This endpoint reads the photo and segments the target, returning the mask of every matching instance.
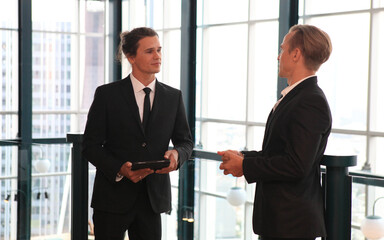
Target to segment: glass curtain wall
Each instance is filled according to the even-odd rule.
[[[0,85],[1,83],[0,94],[1,101],[0,108],[0,141],[6,145],[0,146],[0,222],[0,239],[16,239],[17,205],[14,201],[14,197],[17,192],[17,177],[18,171],[17,167],[18,161],[18,150],[17,146],[6,146],[7,143],[12,144],[8,139],[16,139],[18,130],[18,93],[19,89],[18,76],[18,64],[19,60],[18,55],[18,6],[17,1],[12,1],[0,0],[0,28],[0,54],[1,58],[0,71]]]
[[[333,128],[326,154],[358,155],[358,162],[356,167],[349,169],[353,171],[364,171],[379,175],[384,175],[384,153],[383,149],[384,137],[384,86],[383,80],[384,76],[384,48],[382,43],[384,39],[384,5],[383,1],[374,0],[370,1],[353,1],[341,0],[336,2],[329,0],[319,2],[314,0],[301,0],[299,12],[300,18],[299,22],[316,25],[329,33],[333,43],[333,52],[330,59],[319,71],[319,84],[323,89],[329,101],[333,117]],[[353,204],[352,219],[355,229],[352,230],[352,239],[364,239],[358,228],[365,215],[372,215],[372,205],[375,199],[384,196],[384,188],[369,187],[359,184],[353,184]],[[384,208],[376,207],[375,214],[384,216]]]
[[[104,71],[105,61],[105,1],[84,1],[72,0],[68,1],[50,0],[32,0],[32,34],[33,44],[32,49],[33,87],[32,91],[33,105],[32,135],[34,139],[65,138],[68,132],[84,131],[86,115],[92,101],[95,88],[105,82],[105,75]],[[70,215],[71,211],[70,198],[71,187],[70,182],[71,177],[70,150],[70,144],[54,144],[33,146],[32,210],[31,229],[31,236],[65,236],[70,234]],[[49,162],[49,168],[41,170],[38,166],[42,160]],[[90,192],[94,183],[90,181]]]
[[[198,146],[204,150],[213,152],[229,149],[241,150],[246,149],[260,149],[267,117],[276,101],[277,85],[278,28],[279,6],[279,1],[255,0],[224,1],[220,0],[197,0],[197,56],[196,139]],[[201,160],[196,163],[196,210],[199,216],[195,221],[195,239],[257,239],[252,230],[252,204],[255,185],[246,185],[244,177],[236,178],[231,175],[224,176],[217,162]],[[230,188],[238,186],[247,191],[247,200],[244,205],[236,206],[231,206],[225,198]]]
[[[181,33],[181,0],[123,0],[122,5],[122,31],[128,31],[136,27],[141,27],[146,26],[155,29],[159,35],[161,46],[162,44],[162,65],[160,73],[157,74],[157,79],[161,82],[165,83],[173,87],[180,89],[180,55],[181,47],[180,43]],[[178,197],[178,171],[171,172],[172,198],[172,210],[170,215],[162,214],[162,228],[163,239],[177,239],[177,219]],[[122,77],[124,78],[132,71],[128,62],[123,56],[122,71]]]
[[[69,239],[70,233],[70,215],[71,211],[70,198],[70,145],[66,143],[66,133],[83,131],[87,112],[93,98],[93,94],[96,87],[104,82],[105,9],[105,1],[70,0],[66,1],[52,0],[32,0],[32,87],[31,91],[32,99],[32,189],[30,193],[20,192],[17,188],[18,151],[17,146],[19,126],[18,121],[18,108],[19,90],[18,73],[19,69],[18,58],[18,1],[10,1],[0,0],[0,37],[1,45],[0,52],[2,57],[1,72],[1,88],[0,93],[2,101],[0,107],[1,124],[0,187],[1,198],[8,201],[1,201],[0,221],[0,239],[16,239],[17,225],[17,207],[16,194],[25,194],[31,196],[31,239],[37,239],[58,238]]]

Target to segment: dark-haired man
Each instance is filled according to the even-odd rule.
[[[160,213],[171,211],[171,191],[169,173],[179,168],[184,162],[188,160],[192,152],[193,144],[184,108],[181,91],[159,82],[154,75],[160,71],[161,63],[161,47],[157,33],[150,28],[142,27],[121,34],[120,50],[132,66],[132,72],[124,79],[101,86],[96,89],[94,100],[89,111],[88,118],[84,134],[83,153],[86,159],[97,168],[91,206],[94,210],[93,216],[95,237],[100,240],[109,239],[122,240],[127,229],[130,240],[161,240],[161,220]],[[165,159],[170,159],[170,166],[155,171],[149,168],[132,171],[132,163],[146,161]],[[171,140],[174,146],[173,150],[167,150]]]

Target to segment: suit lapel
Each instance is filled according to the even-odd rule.
[[[272,115],[274,114],[273,109],[272,109],[267,119],[265,130],[263,144],[262,149],[264,149],[267,141],[268,138],[269,140],[269,134],[271,122]]]
[[[140,118],[139,111],[136,100],[132,84],[130,77],[129,76],[121,81],[123,81],[123,86],[121,89],[123,95],[126,100],[132,114],[135,120],[140,127],[141,130],[144,135],[144,131],[145,132]]]

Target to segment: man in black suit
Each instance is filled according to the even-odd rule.
[[[124,79],[98,87],[95,93],[94,99],[88,114],[88,118],[84,134],[83,149],[83,156],[97,168],[96,173],[91,206],[94,210],[93,216],[95,237],[100,240],[109,239],[122,240],[127,229],[130,240],[161,240],[161,220],[160,213],[171,212],[171,192],[169,172],[176,170],[191,157],[193,143],[185,112],[181,91],[159,82],[154,75],[160,71],[161,61],[161,47],[157,33],[153,29],[143,27],[122,33],[120,47],[121,51],[128,60],[132,67],[132,72]],[[132,162],[170,159],[170,166],[155,171],[149,168],[132,171]],[[174,146],[172,150],[168,150],[171,140]]]
[[[269,116],[266,125],[262,151],[245,151],[241,152],[230,150],[217,152],[223,157],[220,169],[224,169],[224,174],[231,174],[237,177],[244,176],[248,183],[256,183],[256,191],[254,200],[253,227],[254,232],[260,236],[262,240],[295,239],[313,239],[326,236],[323,199],[320,181],[320,161],[326,148],[327,140],[331,130],[331,114],[325,95],[318,85],[316,73],[322,63],[328,60],[332,49],[330,38],[326,33],[314,26],[308,25],[294,25],[284,38],[278,58],[279,64],[279,76],[287,79],[288,85],[282,92],[282,98],[276,103]]]

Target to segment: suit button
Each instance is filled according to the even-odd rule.
[[[142,142],[142,147],[146,147],[147,144],[144,142],[143,144]]]

